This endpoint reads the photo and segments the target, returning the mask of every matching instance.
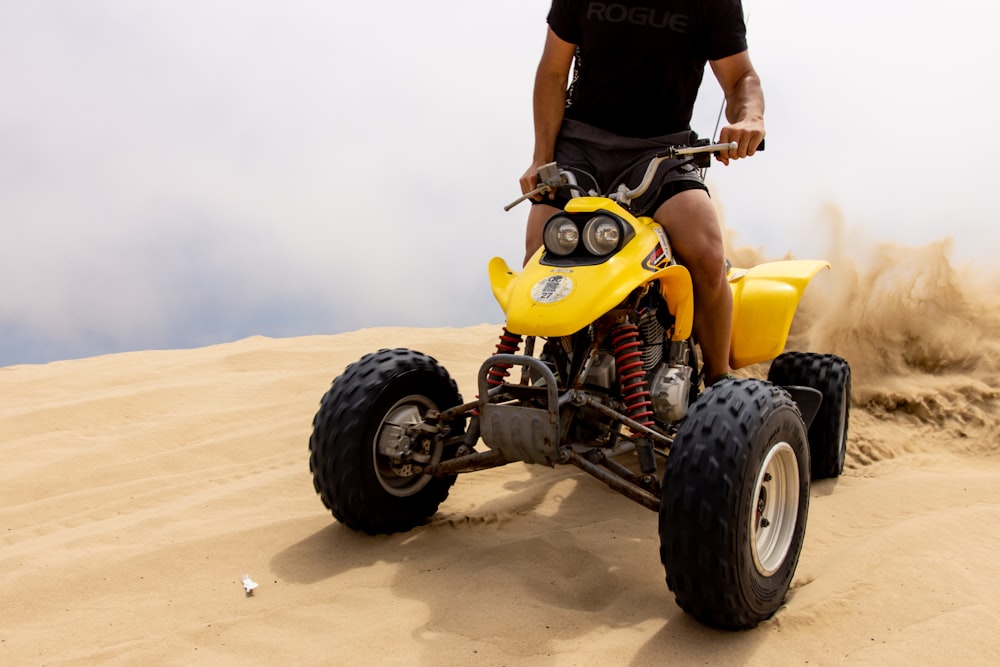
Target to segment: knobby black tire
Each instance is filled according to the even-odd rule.
[[[809,456],[804,423],[796,405],[784,390],[759,380],[730,380],[716,384],[701,395],[687,415],[671,447],[664,474],[659,523],[661,561],[665,567],[667,586],[673,591],[678,606],[706,625],[726,629],[747,629],[772,616],[783,603],[796,568],[805,533],[809,498]],[[772,500],[786,498],[781,521],[775,519],[771,530],[782,530],[784,548],[765,553],[759,543],[769,535],[761,525],[762,510],[773,511],[764,500],[775,482],[763,476],[768,461],[777,461],[781,457],[787,474],[776,475],[787,483],[784,497],[775,491]],[[764,568],[758,565],[766,556],[771,559]]]
[[[444,410],[463,403],[457,385],[435,359],[418,352],[400,348],[368,354],[348,367],[323,396],[313,422],[313,431],[309,441],[311,470],[316,491],[336,519],[351,528],[371,534],[382,534],[406,531],[427,521],[447,497],[456,477],[452,475],[438,477],[397,475],[387,457],[379,454],[376,439],[385,419],[399,409],[419,412],[422,417],[428,409]],[[435,443],[434,461],[454,457],[456,446],[443,447],[440,440]],[[448,436],[460,434],[464,423],[455,423]]]
[[[812,464],[812,479],[836,478],[842,473],[845,461],[850,410],[851,374],[847,361],[835,355],[797,352],[788,352],[781,355],[772,362],[768,376],[769,381],[781,386],[806,386],[820,391],[823,397],[818,411],[808,431]]]

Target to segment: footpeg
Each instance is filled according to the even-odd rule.
[[[652,440],[644,437],[640,437],[635,440],[636,454],[637,452],[639,467],[641,472],[646,475],[650,475],[656,472],[657,468]]]

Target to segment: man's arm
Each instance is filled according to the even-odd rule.
[[[739,148],[735,151],[725,151],[718,154],[718,159],[726,165],[730,159],[737,159],[753,155],[765,136],[764,123],[764,99],[759,78],[751,63],[747,50],[734,55],[710,62],[712,69],[723,90],[726,101],[726,117],[730,124],[720,131],[719,142],[737,141]]]
[[[563,119],[566,101],[566,91],[570,67],[575,54],[576,46],[561,39],[549,27],[542,56],[536,72],[533,96],[533,111],[535,139],[532,163],[520,180],[522,193],[526,193],[537,187],[537,171],[538,167],[552,161],[556,139]]]

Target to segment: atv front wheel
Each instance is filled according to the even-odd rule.
[[[422,467],[454,456],[457,445],[446,445],[445,441],[461,435],[463,422],[455,422],[444,434],[411,428],[423,422],[429,410],[440,411],[463,403],[457,387],[444,368],[429,356],[408,349],[395,349],[369,354],[348,367],[322,398],[310,439],[310,466],[316,491],[336,519],[353,529],[375,534],[406,531],[427,521],[448,495],[456,476],[434,477],[417,472]]]
[[[760,380],[731,380],[716,384],[701,395],[685,419],[671,447],[665,469],[659,521],[660,553],[669,589],[673,590],[678,605],[701,622],[724,629],[747,629],[772,616],[784,601],[796,568],[805,533],[809,496],[809,455],[804,422],[798,409],[786,392]]]
[[[772,362],[768,375],[768,380],[780,386],[804,386],[818,390],[823,395],[820,407],[808,431],[813,479],[836,478],[842,473],[845,461],[849,419],[851,387],[851,372],[847,361],[835,355],[795,352],[786,352]]]

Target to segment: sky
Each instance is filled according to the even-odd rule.
[[[531,87],[545,32],[546,0],[506,0],[502,5],[464,0],[349,2],[338,0],[31,0],[0,0],[0,367],[143,349],[197,347],[258,335],[276,337],[336,333],[374,326],[463,326],[504,320],[489,288],[486,265],[494,255],[520,263],[527,204],[504,213],[532,156]],[[951,237],[956,261],[990,265],[997,245],[992,129],[996,124],[993,64],[1000,54],[992,32],[1000,17],[1000,5],[970,1],[894,3],[745,0],[751,57],[763,83],[767,104],[767,151],[708,172],[710,187],[739,243],[762,248],[767,256],[821,257],[830,245],[829,210],[838,209],[849,243],[891,242],[913,247]],[[712,134],[723,96],[708,69],[692,124],[702,135]]]

